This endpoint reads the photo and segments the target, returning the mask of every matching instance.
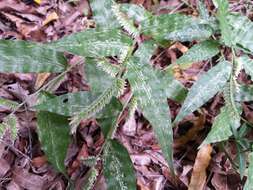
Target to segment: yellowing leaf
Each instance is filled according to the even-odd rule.
[[[203,190],[206,180],[206,169],[208,166],[211,159],[212,146],[209,144],[200,148],[200,150],[199,150],[196,158],[195,161],[192,174],[190,183],[188,189],[189,190]]]
[[[40,0],[35,0],[33,1],[39,5],[43,2]]]
[[[53,12],[48,15],[47,16],[45,20],[43,21],[42,25],[44,26],[53,21],[58,19],[59,18],[56,12]]]

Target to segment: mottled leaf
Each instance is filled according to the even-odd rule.
[[[116,18],[113,13],[111,8],[113,4],[114,1],[112,0],[89,0],[93,15],[93,19],[94,19],[96,23],[96,27],[101,28],[108,28],[110,29],[115,28],[119,28],[120,26],[116,19]]]
[[[253,52],[253,42],[252,44],[253,36],[252,30],[253,28],[253,24],[251,20],[248,17],[239,15],[237,14],[231,14],[227,16],[227,21],[230,27],[229,30],[231,30],[230,35],[231,33],[231,42],[239,48],[245,50],[245,52]]]
[[[208,10],[205,5],[203,1],[201,0],[199,0],[198,3],[198,7],[199,15],[202,19],[207,20],[209,19],[209,15]]]
[[[45,153],[47,157],[49,162],[52,163],[55,168],[56,169],[60,172],[65,173],[65,170],[64,161],[67,151],[68,146],[70,141],[69,130],[69,122],[67,118],[53,113],[43,111],[39,111],[37,115],[38,129],[38,133],[40,141],[42,145],[42,148]]]
[[[83,91],[85,92],[70,93],[52,98],[45,101],[41,104],[35,106],[36,109],[39,110],[46,111],[59,114],[59,115],[70,116],[75,115],[73,114],[78,113],[87,106],[98,97],[94,96],[93,95],[93,94],[89,92]]]
[[[173,173],[173,167],[172,156],[173,158],[172,149],[172,129],[171,124],[170,113],[169,108],[167,104],[167,98],[166,93],[173,93],[165,90],[169,85],[159,78],[157,77],[162,75],[158,71],[154,70],[149,63],[149,61],[155,48],[154,44],[150,41],[143,44],[142,45],[135,54],[135,57],[130,60],[127,66],[128,71],[127,72],[126,77],[129,81],[134,95],[137,99],[138,105],[141,109],[144,115],[149,121],[153,127],[155,134],[156,138],[160,145],[163,153],[165,157],[169,164],[170,168]]]
[[[195,45],[189,49],[186,53],[177,60],[176,63],[180,65],[180,67],[185,68],[189,67],[191,64],[192,63],[201,61],[209,59],[219,53],[219,45],[216,41],[208,40],[206,41],[200,42],[200,43]]]
[[[67,66],[67,62],[63,54],[55,51],[55,50],[46,49],[43,45],[34,43],[33,42],[13,40],[0,40],[0,55],[1,53],[0,62],[0,72],[20,73],[43,72],[60,72],[65,70]]]
[[[217,16],[217,18],[219,22],[219,27],[221,31],[221,37],[225,44],[225,45],[230,46],[233,44],[233,41],[231,28],[229,24],[227,19],[229,8],[229,4],[227,0],[214,0],[215,4],[218,9]]]
[[[173,100],[177,102],[181,102],[185,99],[188,92],[188,91],[180,82],[175,79],[174,78],[171,74],[162,72],[156,72],[157,79],[158,78],[159,78],[161,83],[165,88],[164,87],[165,96],[168,98]]]
[[[212,34],[212,28],[206,24],[204,23],[199,19],[195,19],[195,18],[179,14],[163,14],[158,16],[154,16],[149,19],[145,20],[141,22],[141,26],[142,32],[146,35],[152,36],[154,39],[158,40],[162,40],[167,39],[165,40],[184,41],[201,40],[209,38]]]
[[[228,106],[226,106],[222,108],[220,114],[217,116],[216,117],[213,123],[211,130],[203,142],[201,146],[205,145],[203,144],[208,144],[218,142],[220,142],[228,139],[233,133],[231,129],[233,128],[236,129],[240,126],[240,117],[230,117],[232,110],[232,108]]]
[[[126,149],[120,144],[117,141],[113,140],[108,140],[105,147],[104,152],[103,158],[104,162],[104,173],[108,190],[115,190],[115,186],[119,190],[136,190],[136,180],[135,176],[134,171],[130,157]]]
[[[127,51],[129,47],[132,43],[132,39],[125,35],[119,30],[115,29],[88,29],[84,31],[72,34],[61,39],[57,41],[45,45],[49,48],[57,49],[57,51],[66,51],[78,55],[88,57],[97,57],[114,56],[119,55]]]
[[[231,71],[231,65],[230,63],[226,61],[222,61],[212,68],[207,72],[201,75],[197,81],[194,84],[189,91],[180,111],[177,116],[174,122],[176,123],[182,120],[184,117],[198,109],[200,107],[213,97],[215,94],[222,90],[226,83],[229,78]]]

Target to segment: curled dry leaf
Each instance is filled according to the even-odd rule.
[[[42,25],[44,26],[53,21],[58,19],[59,17],[56,12],[53,12],[49,14],[43,22]]]
[[[203,190],[206,180],[206,169],[208,166],[211,159],[212,146],[209,144],[200,148],[200,149],[197,154],[194,165],[190,183],[188,189],[189,190]]]

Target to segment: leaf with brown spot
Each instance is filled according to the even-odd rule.
[[[208,166],[211,159],[212,146],[209,144],[200,148],[200,150],[199,150],[196,158],[195,161],[192,174],[190,183],[188,189],[189,190],[203,190],[206,180],[206,169]]]

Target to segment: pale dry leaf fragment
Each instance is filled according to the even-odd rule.
[[[48,15],[47,16],[45,20],[43,21],[42,25],[44,26],[53,21],[57,20],[59,17],[57,13],[55,12],[53,12]]]
[[[35,89],[37,90],[43,85],[50,75],[50,73],[38,73],[35,84]]]
[[[206,169],[208,166],[211,159],[212,146],[209,144],[202,147],[201,147],[197,154],[195,161],[191,178],[188,190],[203,190],[206,180]]]

